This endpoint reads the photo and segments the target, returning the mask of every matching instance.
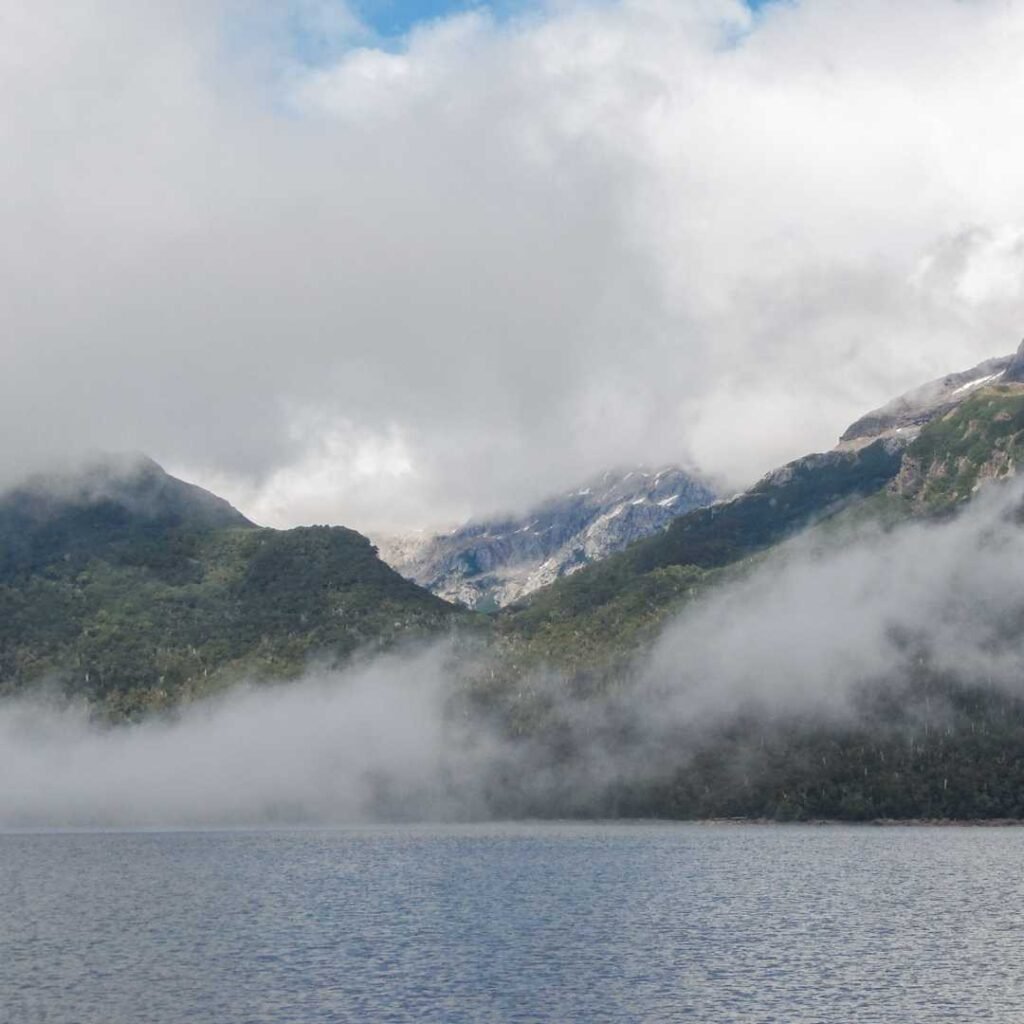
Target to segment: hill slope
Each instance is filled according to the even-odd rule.
[[[888,524],[905,519],[948,515],[971,496],[982,481],[1013,476],[1024,447],[1024,357],[1024,343],[1016,355],[997,358],[922,386],[856,421],[831,452],[808,455],[770,473],[744,494],[677,517],[665,530],[541,590],[506,610],[498,624],[499,633],[513,643],[533,649],[537,655],[561,665],[619,664],[623,651],[641,645],[670,613],[721,578],[731,578],[750,559],[807,529],[854,517],[877,517]]]
[[[381,562],[367,538],[342,527],[312,527],[283,531],[258,528],[221,499],[172,477],[149,459],[100,463],[72,476],[34,480],[0,497],[0,687],[8,694],[45,681],[104,705],[113,714],[127,714],[194,696],[242,676],[286,676],[296,673],[314,655],[336,661],[365,646],[378,647],[443,628],[457,612],[451,606],[408,581]]]

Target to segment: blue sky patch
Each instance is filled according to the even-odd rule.
[[[499,22],[543,7],[546,0],[347,0],[339,0],[335,9],[329,4],[311,8],[301,5],[280,11],[275,24],[288,36],[290,53],[305,64],[313,66],[329,63],[354,46],[368,46],[401,49],[408,33],[417,26],[455,15],[475,11],[486,12]],[[253,32],[235,20],[227,36],[237,44]],[[744,0],[753,11],[788,0]],[[352,19],[353,13],[364,28],[359,32]],[[269,23],[260,23],[264,30],[275,23],[273,18]],[[594,0],[596,4],[610,0]]]
[[[383,37],[395,37],[404,35],[417,24],[472,10],[488,10],[499,20],[539,5],[536,0],[431,0],[351,0],[351,6],[364,22]],[[778,0],[746,0],[749,7],[755,10]]]
[[[417,24],[474,10],[487,10],[500,20],[523,10],[538,6],[534,0],[492,0],[488,3],[477,0],[352,0],[352,7],[363,21],[383,37],[392,37],[404,35]]]

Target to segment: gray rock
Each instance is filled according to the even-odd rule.
[[[665,528],[676,516],[715,501],[716,495],[709,485],[675,466],[652,470],[641,467],[632,470],[606,472],[572,491],[538,505],[522,515],[472,522],[450,533],[439,536],[387,538],[377,540],[381,557],[404,575],[440,596],[482,611],[502,607],[561,577]]]
[[[1024,341],[1022,341],[1016,352],[1011,359],[1010,364],[1004,372],[1002,378],[1003,381],[1009,383],[1024,383]]]
[[[924,424],[944,414],[957,406],[980,388],[993,384],[1024,382],[1024,342],[1016,354],[987,360],[970,369],[931,381],[900,396],[857,420],[841,435],[839,449],[856,449],[884,437],[912,440]]]

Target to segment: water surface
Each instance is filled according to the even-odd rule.
[[[233,1024],[269,1022],[532,1022],[746,1021],[811,1022],[1019,1021],[1024,1019],[1024,884],[1021,880],[1024,830],[644,824],[521,824],[500,826],[374,827],[322,830],[0,833],[0,1019],[21,1024]]]

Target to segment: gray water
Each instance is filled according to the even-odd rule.
[[[289,1022],[542,1022],[743,1021],[814,1022],[1021,1021],[1024,1017],[1024,884],[1021,880],[1024,829],[717,826],[636,824],[527,824],[502,826],[349,828],[340,830],[0,833],[0,1016],[13,1024],[97,1024]]]

